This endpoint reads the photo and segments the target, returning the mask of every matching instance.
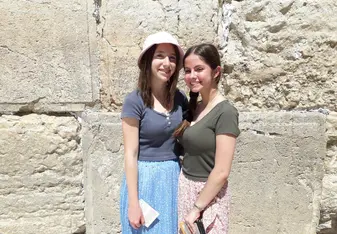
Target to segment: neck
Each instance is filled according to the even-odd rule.
[[[166,83],[155,81],[157,80],[152,79],[151,86],[151,91],[153,96],[160,100],[164,100],[167,92],[166,87]]]
[[[202,103],[205,107],[206,106],[211,102],[215,99],[214,98],[218,95],[218,90],[214,88],[211,89],[207,92],[200,92],[202,99]]]

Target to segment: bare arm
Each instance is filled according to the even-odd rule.
[[[236,138],[232,136],[228,135],[216,135],[216,146],[215,165],[209,176],[207,181],[204,187],[195,203],[199,207],[204,209],[215,197],[219,192],[224,185],[226,183],[230,173],[233,158],[235,149],[236,142]]]
[[[139,138],[139,121],[134,118],[123,118],[122,123],[123,134],[124,144],[124,159],[125,167],[126,179],[128,190],[129,211],[128,213],[130,224],[135,228],[139,228],[141,223],[145,223],[141,213],[139,204],[138,195],[138,163],[137,158],[138,160]]]
[[[187,222],[191,230],[193,230],[193,224],[196,219],[200,216],[200,211],[206,207],[216,196],[227,181],[230,172],[236,144],[236,137],[229,135],[216,135],[216,144],[215,165],[209,176],[207,181],[199,196],[195,202],[196,207],[191,208],[191,210],[185,219]],[[202,209],[198,209],[198,207]]]

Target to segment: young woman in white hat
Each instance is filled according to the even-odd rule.
[[[183,51],[175,38],[167,32],[160,32],[148,36],[144,42],[143,49],[138,60],[138,65],[140,69],[138,84],[138,88],[126,96],[121,114],[124,140],[125,170],[125,176],[121,188],[120,213],[123,234],[134,233],[142,233],[169,234],[176,233],[178,229],[177,206],[177,191],[180,168],[178,158],[181,153],[175,139],[172,134],[183,119],[183,113],[187,106],[187,98],[176,87],[180,70],[182,66]],[[158,218],[148,227],[144,226],[145,220],[140,206],[139,199],[143,200],[159,212]]]

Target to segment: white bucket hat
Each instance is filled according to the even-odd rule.
[[[179,51],[180,59],[179,64],[177,64],[178,70],[182,69],[184,52],[182,49],[175,38],[170,34],[166,32],[158,32],[153,34],[152,34],[147,37],[143,45],[143,48],[139,56],[138,61],[138,66],[140,66],[140,62],[145,52],[151,47],[156,44],[169,43],[176,46],[177,47]]]

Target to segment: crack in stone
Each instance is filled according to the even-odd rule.
[[[222,43],[220,46],[222,53],[228,52],[227,51],[228,42],[229,36],[229,29],[231,24],[233,11],[234,11],[234,6],[230,4],[223,4],[221,7],[221,22],[222,30],[221,35]],[[217,34],[218,32],[218,27],[217,29]],[[219,23],[218,26],[219,28]]]
[[[260,130],[249,128],[243,129],[245,131],[250,131],[258,135],[269,136],[278,136],[276,137],[282,136],[282,134],[275,132],[265,132]]]
[[[11,52],[17,54],[18,54],[35,62],[37,62],[37,60],[28,56],[24,54],[13,50],[8,47],[9,46],[4,45],[0,45],[0,48],[2,48],[6,49]]]
[[[94,0],[95,9],[92,15],[95,19],[96,20],[96,24],[100,24],[101,23],[100,16],[100,9],[102,5],[102,0]]]
[[[46,98],[47,97],[40,97],[34,100],[29,103],[26,104],[19,108],[18,112],[33,112],[35,109],[35,105],[41,101],[39,100],[42,100]]]

